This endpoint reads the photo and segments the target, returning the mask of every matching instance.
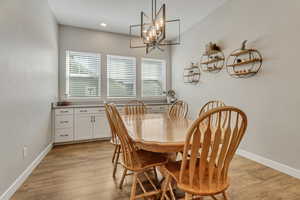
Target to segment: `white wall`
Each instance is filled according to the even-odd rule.
[[[294,0],[282,1],[254,0],[248,1],[230,0],[184,34],[182,45],[172,48],[173,87],[181,97],[189,103],[192,117],[195,117],[202,105],[209,100],[216,99],[223,100],[226,104],[238,107],[245,111],[249,120],[249,126],[241,147],[242,149],[291,167],[299,170],[300,166],[299,151],[300,153],[299,114],[300,110],[299,106],[300,98],[299,90],[300,80],[299,54],[300,40],[299,36],[300,26],[299,13],[300,1]],[[246,38],[249,42],[249,47],[257,48],[262,54],[264,59],[262,69],[257,75],[248,79],[234,79],[227,74],[226,69],[217,74],[203,73],[199,84],[195,86],[183,84],[183,68],[189,65],[191,61],[195,62],[199,61],[205,46],[209,41],[217,42],[223,49],[227,57],[231,51],[240,47],[241,43]]]
[[[106,72],[104,66],[106,66],[106,55],[110,55],[131,56],[137,58],[137,79],[141,78],[141,65],[140,61],[142,57],[148,57],[152,58],[163,59],[167,61],[167,74],[170,76],[167,76],[167,89],[171,88],[171,76],[170,53],[169,48],[166,48],[163,52],[156,50],[147,55],[144,48],[140,49],[132,49],[129,47],[130,41],[130,37],[126,35],[117,34],[113,33],[103,32],[87,29],[78,28],[69,26],[65,26],[61,25],[59,28],[60,69],[60,96],[64,98],[65,90],[65,54],[66,50],[80,51],[87,52],[101,53],[102,58],[102,62],[101,64],[102,68],[101,73],[102,74],[101,87],[103,88],[101,96],[106,97],[106,82],[103,76],[106,76]],[[137,84],[137,95],[141,94],[141,88]]]
[[[51,110],[51,102],[56,100],[58,89],[58,51],[57,38],[58,34],[56,22],[48,7],[47,1],[35,0],[0,0],[0,95],[1,93],[0,102],[0,197],[16,179],[48,145],[51,141],[51,128],[50,124]],[[28,156],[23,159],[23,147],[28,146]]]

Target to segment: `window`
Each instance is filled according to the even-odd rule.
[[[66,54],[66,93],[71,97],[96,97],[100,96],[100,78],[101,60],[101,56],[100,54],[80,52],[71,51],[67,51]]]
[[[108,55],[107,58],[107,96],[110,97],[136,97],[136,59],[133,57],[128,57],[118,56]]]
[[[163,96],[166,89],[166,62],[163,60],[149,59],[143,58],[142,61],[142,96],[145,97],[156,97]]]

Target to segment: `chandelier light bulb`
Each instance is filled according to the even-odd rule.
[[[162,19],[160,19],[160,25],[162,28],[164,24],[164,20]]]
[[[160,28],[160,26],[157,22],[156,24],[156,30],[159,30]]]

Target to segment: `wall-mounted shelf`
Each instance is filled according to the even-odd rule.
[[[238,78],[245,78],[253,76],[259,71],[262,65],[262,57],[259,51],[255,49],[245,49],[246,43],[248,41],[244,41],[241,48],[234,51],[228,56],[226,66],[227,72],[232,76]]]
[[[217,54],[221,51],[218,50],[209,50],[211,51],[207,51],[202,55],[205,56],[209,56]]]
[[[190,67],[184,68],[184,73],[183,75],[184,79],[184,83],[197,84],[199,82],[200,78],[200,70],[197,64],[191,63],[191,66]]]
[[[246,71],[243,72],[243,71],[240,72],[236,72],[236,75],[245,75],[243,76],[248,75],[253,75],[257,73],[258,72],[250,71],[246,72],[248,71],[244,72]]]
[[[208,61],[200,63],[203,65],[207,65],[212,63],[216,63],[220,61],[223,61],[225,59],[223,58],[215,58],[217,59],[212,59]]]
[[[245,54],[246,54],[252,51],[257,51],[254,49],[244,49],[246,50],[241,50],[231,54],[231,56],[239,56]]]
[[[224,65],[225,59],[223,52],[222,52],[220,47],[210,42],[210,43],[206,45],[206,50],[204,54],[202,55],[200,63],[200,68],[201,66],[202,71],[207,72],[217,73],[217,72],[221,71]]]
[[[233,64],[227,66],[229,67],[233,67],[245,65],[257,62],[261,62],[263,60],[261,59],[260,59],[256,58],[258,59],[247,60]]]

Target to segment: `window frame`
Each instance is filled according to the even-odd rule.
[[[60,54],[61,58],[60,57],[59,80],[58,87],[59,85],[59,95],[58,99],[61,101],[65,100],[67,101],[79,103],[88,102],[94,103],[97,102],[99,103],[109,101],[113,101],[124,102],[132,100],[157,101],[161,101],[166,100],[166,95],[158,96],[149,96],[143,97],[143,93],[142,89],[143,85],[142,81],[142,60],[145,59],[164,61],[165,65],[165,90],[167,91],[170,87],[171,76],[169,67],[170,67],[168,58],[163,57],[161,58],[145,57],[137,55],[125,55],[119,54],[98,52],[92,51],[88,51],[77,49],[68,48],[63,50]],[[67,82],[69,78],[67,75],[68,66],[67,65],[67,52],[74,52],[96,54],[100,55],[99,78],[99,96],[74,97],[70,96],[66,96],[67,91],[69,86]],[[131,58],[135,58],[135,71],[136,75],[135,82],[135,97],[108,97],[108,86],[107,55],[113,56],[117,56]]]
[[[93,52],[82,51],[70,50],[65,50],[65,81],[64,79],[65,87],[65,96],[67,96],[62,98],[62,99],[71,100],[90,100],[88,99],[95,100],[101,99],[103,98],[101,94],[102,94],[102,88],[103,88],[101,83],[102,81],[102,55],[101,53]],[[97,76],[89,75],[91,76],[87,75],[84,77],[89,77],[93,78],[98,77],[98,96],[70,96],[69,92],[70,78],[71,76],[69,72],[70,69],[68,63],[68,57],[70,54],[70,52],[73,52],[88,55],[96,55],[100,57],[100,62],[97,70],[98,74]]]
[[[138,75],[137,70],[138,66],[137,65],[138,62],[136,61],[138,60],[137,57],[133,56],[125,56],[113,54],[107,54],[106,57],[106,63],[105,67],[106,75],[105,74],[106,82],[106,99],[112,99],[129,100],[133,100],[138,98],[138,83],[137,79]],[[109,96],[109,88],[108,67],[108,57],[110,56],[116,57],[123,58],[133,59],[135,64],[135,78],[134,82],[135,86],[135,95],[131,97],[132,96]]]
[[[144,100],[151,99],[166,99],[167,81],[167,61],[164,59],[150,58],[142,57],[141,60],[141,75],[140,80],[141,94],[141,98]],[[164,75],[163,92],[163,94],[159,96],[144,96],[143,93],[143,75],[143,61],[145,60],[156,61],[162,62],[164,63],[164,67],[163,71]],[[164,93],[165,91],[165,95]]]

